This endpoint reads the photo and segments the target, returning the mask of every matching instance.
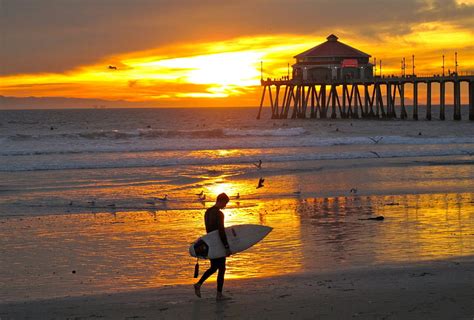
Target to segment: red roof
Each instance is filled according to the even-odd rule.
[[[302,53],[298,54],[293,58],[314,57],[333,57],[356,58],[367,58],[371,56],[350,46],[338,41],[338,37],[332,34],[327,37],[327,41]]]

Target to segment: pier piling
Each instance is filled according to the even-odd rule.
[[[446,89],[446,83],[453,83],[452,95],[453,99],[453,120],[461,120],[462,115],[462,83],[468,83],[467,94],[469,98],[469,120],[474,121],[474,75],[459,76],[455,75],[445,76],[437,76],[430,77],[405,76],[401,77],[374,78],[370,80],[355,80],[347,79],[343,81],[326,80],[322,81],[306,81],[290,79],[280,80],[261,80],[263,88],[257,118],[259,120],[266,100],[271,107],[271,119],[285,119],[289,117],[293,119],[326,119],[329,115],[332,120],[337,118],[346,119],[397,119],[408,119],[405,95],[406,85],[413,85],[413,103],[412,120],[419,120],[419,87],[420,83],[426,83],[426,109],[425,120],[432,120],[433,83],[439,83],[440,89],[439,108],[439,120],[446,120],[446,97],[451,96]],[[363,91],[364,98],[362,100],[361,91]],[[401,109],[397,113],[397,107]],[[330,115],[327,114],[330,108]]]
[[[446,82],[442,81],[440,83],[440,120],[445,120],[445,83]]]
[[[413,84],[413,120],[418,120],[418,82],[415,81]]]
[[[470,81],[469,82],[469,120],[474,121],[474,81],[472,80]]]
[[[461,120],[461,104],[460,85],[460,81],[454,81],[454,117],[453,115],[454,120]]]
[[[430,121],[432,119],[431,110],[431,83],[429,80],[427,83],[427,94],[426,115],[426,120]]]

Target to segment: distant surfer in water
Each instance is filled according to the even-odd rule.
[[[231,253],[225,232],[224,221],[224,215],[220,209],[224,209],[229,201],[229,197],[224,193],[220,193],[217,197],[215,205],[207,210],[204,217],[205,221],[206,232],[209,233],[218,229],[220,238],[226,250],[226,255],[230,257]],[[201,297],[200,289],[203,283],[213,274],[218,270],[217,283],[217,291],[216,300],[225,300],[230,299],[222,294],[226,266],[226,257],[222,257],[224,258],[210,259],[211,264],[210,268],[206,271],[198,282],[194,284],[195,294],[199,297]]]

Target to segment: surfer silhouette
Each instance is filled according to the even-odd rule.
[[[217,196],[216,202],[214,206],[206,210],[204,219],[205,221],[206,232],[209,233],[215,230],[218,230],[220,238],[226,250],[226,255],[230,256],[231,253],[225,232],[224,223],[224,215],[220,209],[224,209],[229,201],[229,197],[224,193],[222,193]],[[195,294],[199,297],[201,297],[200,289],[203,283],[213,274],[218,270],[217,283],[217,291],[216,300],[220,301],[230,299],[222,294],[222,293],[226,268],[226,257],[221,257],[223,258],[210,259],[211,264],[209,269],[203,274],[201,278],[194,286]]]

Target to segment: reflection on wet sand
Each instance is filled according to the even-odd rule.
[[[344,267],[365,266],[377,264],[401,263],[443,259],[474,254],[474,209],[473,194],[426,194],[420,195],[344,197],[316,199],[297,202],[296,209],[301,219],[301,233],[304,240],[302,252],[311,255],[304,258],[304,268],[319,270],[335,267]],[[385,221],[361,220],[368,217],[385,216]]]
[[[268,177],[264,188],[256,190],[256,177],[232,180],[218,172],[205,178],[204,184],[158,188],[150,185],[117,186],[99,189],[103,193],[94,193],[97,199],[93,208],[84,200],[85,206],[79,214],[15,217],[0,218],[0,252],[2,259],[0,266],[0,300],[15,300],[121,291],[192,282],[194,261],[187,253],[188,245],[198,236],[205,232],[203,220],[204,208],[211,206],[217,194],[227,192],[232,198],[225,212],[226,226],[247,223],[268,225],[275,228],[263,241],[249,250],[229,258],[226,278],[270,277],[299,272],[312,272],[389,263],[412,262],[470,255],[474,254],[474,194],[468,193],[388,196],[310,197],[293,193],[302,187],[302,176]],[[134,202],[166,192],[170,194],[168,202],[133,210]],[[72,189],[65,192],[83,198],[94,189]],[[101,195],[106,199],[119,199],[115,207],[100,206]],[[369,221],[361,219],[380,215],[385,217],[385,221]],[[206,201],[199,201],[196,195],[202,192],[207,195]],[[322,190],[324,185],[313,183],[311,190]],[[120,200],[129,207],[123,210]],[[234,199],[239,192],[241,199]]]
[[[0,241],[0,248],[3,259],[0,268],[2,283],[0,294],[1,300],[14,300],[120,291],[174,284],[192,282],[193,265],[195,261],[188,255],[187,249],[191,241],[205,232],[203,222],[204,210],[151,210],[147,211],[127,212],[114,211],[103,213],[15,218],[3,219],[0,225],[0,232],[5,235]],[[232,208],[225,211],[227,225],[248,223],[272,225],[275,229],[270,238],[248,251],[230,258],[227,271],[227,278],[251,277],[265,277],[300,271],[301,267],[301,237],[299,233],[299,220],[294,210],[281,210],[276,214],[267,214],[265,209],[251,208]]]

